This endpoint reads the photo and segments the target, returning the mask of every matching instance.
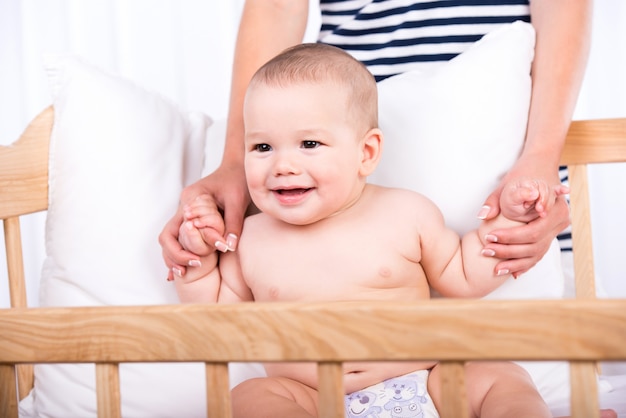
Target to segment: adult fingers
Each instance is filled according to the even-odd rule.
[[[174,217],[167,222],[163,230],[159,235],[158,240],[162,248],[162,253],[165,264],[170,269],[176,268],[184,275],[184,266],[189,265],[190,260],[198,260],[198,256],[185,250],[178,241],[179,226],[182,222],[182,216],[177,213]]]
[[[477,218],[486,220],[495,218],[499,214],[500,210],[499,202],[500,200],[501,188],[498,188],[487,197],[478,213]]]
[[[542,241],[550,241],[554,238],[569,225],[569,211],[568,206],[564,198],[560,197],[555,203],[551,211],[547,212],[547,216],[535,219],[527,224],[510,228],[497,229],[489,232],[489,236],[495,237],[495,241],[499,244],[533,244]]]
[[[247,194],[247,190],[241,194],[232,196],[227,200],[225,201],[224,214],[224,224],[227,237],[232,250],[235,250],[238,242],[237,238],[241,236],[245,216],[250,200]]]

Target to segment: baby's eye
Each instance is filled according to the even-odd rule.
[[[313,149],[318,147],[322,144],[318,141],[312,140],[304,140],[302,143],[302,147],[306,149]]]
[[[259,144],[257,144],[253,147],[254,151],[263,152],[267,152],[272,150],[272,148],[269,144],[263,143]]]

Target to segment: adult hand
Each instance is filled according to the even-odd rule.
[[[565,198],[561,195],[546,214],[524,225],[510,228],[493,230],[487,236],[488,243],[485,248],[493,251],[495,257],[505,259],[496,266],[496,270],[509,271],[515,278],[524,273],[534,266],[547,252],[554,238],[570,224],[569,213],[569,207]],[[526,176],[543,179],[549,184],[556,184],[560,182],[556,170],[546,169],[546,165],[535,159],[520,159],[507,175],[503,179],[498,187],[485,201],[480,218],[491,219],[498,215],[500,211],[499,201],[503,186],[507,183],[508,179]]]
[[[205,242],[210,246],[214,247],[217,242],[230,242],[228,235],[233,234],[237,237],[241,235],[244,216],[250,200],[245,180],[243,165],[223,165],[206,177],[187,187],[182,191],[180,203],[176,213],[166,224],[159,236],[159,242],[162,248],[163,259],[168,269],[168,280],[172,280],[174,275],[184,276],[187,266],[197,265],[200,257],[184,249],[178,240],[179,231],[184,219],[183,212],[186,205],[201,195],[207,195],[210,200],[224,215],[224,228],[201,228],[200,231]]]

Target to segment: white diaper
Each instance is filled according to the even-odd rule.
[[[392,378],[345,396],[345,402],[346,418],[438,418],[439,415],[427,391],[427,381],[429,372],[425,369],[397,377]]]

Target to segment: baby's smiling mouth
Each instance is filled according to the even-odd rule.
[[[292,188],[290,189],[275,189],[274,192],[280,195],[285,196],[294,196],[303,194],[311,190],[311,188]]]
[[[285,188],[278,188],[271,190],[275,197],[281,204],[290,206],[299,204],[306,200],[310,192],[315,188],[297,187],[287,187]]]

